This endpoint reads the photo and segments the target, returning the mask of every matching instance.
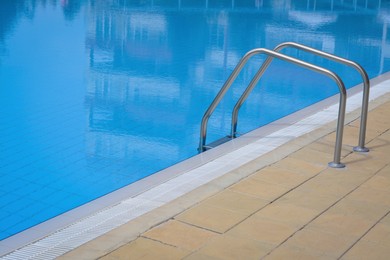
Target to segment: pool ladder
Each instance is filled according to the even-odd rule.
[[[260,79],[274,58],[289,62],[327,76],[336,82],[338,86],[340,94],[338,117],[336,131],[336,140],[334,152],[334,160],[327,165],[334,168],[342,168],[346,165],[340,162],[346,106],[346,99],[347,95],[345,85],[339,76],[333,72],[322,67],[280,53],[281,50],[287,48],[295,48],[299,50],[308,52],[349,66],[357,70],[360,74],[363,80],[363,92],[361,118],[360,125],[358,146],[352,149],[357,152],[367,152],[370,150],[365,147],[365,141],[368,107],[370,83],[368,76],[365,70],[358,63],[304,45],[293,42],[285,42],[278,45],[272,50],[261,48],[254,49],[246,53],[237,65],[205,113],[202,119],[200,133],[200,141],[198,151],[203,152],[211,148],[210,145],[206,145],[207,128],[208,120],[244,66],[252,56],[259,54],[267,55],[267,59],[263,63],[237,102],[233,109],[231,127],[231,135],[226,137],[230,139],[236,138],[237,131],[238,111]]]

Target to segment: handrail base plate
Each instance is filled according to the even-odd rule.
[[[329,162],[328,165],[329,167],[334,168],[344,168],[345,166],[345,164],[341,163]]]
[[[366,147],[357,146],[353,148],[353,151],[356,152],[361,152],[366,153],[364,152],[369,152],[369,149]]]

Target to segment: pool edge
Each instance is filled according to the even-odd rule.
[[[177,177],[181,176],[189,171],[196,170],[197,168],[183,172],[179,175],[168,176],[161,185],[157,185],[135,195],[130,196],[133,200],[135,204],[131,206],[128,202],[119,201],[109,209],[112,209],[121,204],[131,210],[137,209],[142,216],[143,220],[138,222],[138,216],[134,216],[133,221],[137,221],[136,223],[141,229],[150,227],[157,224],[167,218],[180,212],[198,201],[203,197],[217,192],[225,187],[252,173],[256,170],[266,166],[272,163],[305,145],[305,143],[297,144],[295,137],[294,140],[294,145],[288,144],[291,140],[277,147],[258,158],[251,159],[242,166],[228,169],[230,167],[219,166],[215,163],[216,159],[225,156],[229,158],[225,162],[232,160],[226,152],[222,155],[215,157],[213,162],[209,163],[211,168],[218,168],[213,170],[224,170],[225,172],[211,180],[206,180],[196,188],[191,190],[183,191],[184,193],[168,202],[166,198],[159,198],[155,200],[148,199],[142,195],[154,188],[165,184],[166,188],[173,187],[166,184],[169,181],[174,182]],[[334,131],[335,125],[334,120],[316,129],[302,135],[296,138],[301,138],[306,135],[310,135],[306,142],[309,142],[318,136],[322,136],[326,133]],[[38,249],[49,241],[42,241],[54,237],[58,243],[60,235],[66,228],[61,231],[56,232],[21,249],[14,252],[15,253],[28,249],[27,247]],[[390,79],[390,72],[371,80],[373,88]],[[360,106],[349,112],[346,119],[346,123],[360,116]],[[73,249],[69,246],[65,246],[61,245],[61,249],[56,250],[55,246],[49,246],[50,250],[42,249],[44,251],[54,250],[61,255]],[[384,94],[380,95],[370,102],[370,110],[374,108],[376,103],[381,103],[380,99],[384,95],[388,96],[389,90]],[[81,244],[88,242],[80,238],[68,237],[67,241],[71,241],[73,244],[81,242]],[[199,156],[203,164],[212,157],[208,157],[207,153]],[[239,138],[237,142],[224,145],[226,150],[226,146],[238,147],[238,142],[244,140]],[[138,233],[140,232],[135,230],[132,236],[129,232],[126,242]],[[125,188],[120,196],[126,195],[130,197]],[[74,210],[69,213],[69,219],[73,219]],[[86,211],[86,208],[79,208],[78,211]],[[71,225],[80,225],[81,220]],[[104,210],[100,210],[98,213],[102,214]],[[285,144],[290,145],[290,147],[284,147]],[[275,149],[279,149],[276,154]],[[110,230],[115,230],[115,226]],[[238,148],[242,149],[245,145]],[[148,225],[153,221],[154,224]],[[90,203],[87,207],[91,207]],[[108,230],[107,232],[112,232]],[[1,250],[0,255],[2,255]]]

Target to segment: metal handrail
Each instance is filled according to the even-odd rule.
[[[237,65],[209,107],[206,111],[202,119],[201,126],[200,137],[199,152],[203,152],[206,148],[207,123],[211,115],[233,82],[248,60],[253,56],[257,54],[264,54],[270,57],[277,58],[298,65],[325,75],[333,79],[338,85],[340,93],[338,120],[336,131],[336,142],[333,162],[329,163],[329,166],[336,168],[341,168],[345,166],[341,161],[340,163],[342,142],[343,130],[345,115],[347,93],[344,84],[338,75],[326,69],[289,56],[277,52],[262,48],[254,49],[245,54],[244,56]],[[269,63],[274,59],[270,59],[268,63]]]
[[[339,62],[354,68],[359,72],[362,77],[363,81],[363,95],[361,117],[358,146],[354,147],[353,150],[357,152],[366,152],[370,151],[365,146],[366,129],[368,110],[369,93],[370,87],[370,82],[368,76],[366,72],[358,63],[336,56],[332,54],[321,51],[307,46],[293,42],[284,42],[275,47],[274,51],[278,52],[287,47],[297,48],[298,49],[315,54],[322,57],[327,58],[334,61]],[[232,117],[231,137],[236,137],[237,126],[238,116],[238,111],[260,79],[263,74],[268,67],[271,62],[273,58],[269,56],[255,75],[245,91],[237,102],[233,110]]]

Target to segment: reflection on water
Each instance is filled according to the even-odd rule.
[[[191,115],[195,110],[200,115],[244,53],[253,47],[272,47],[283,41],[297,41],[323,50],[366,63],[372,76],[383,72],[385,57],[382,50],[383,44],[378,40],[382,30],[377,15],[370,14],[383,6],[381,2],[360,4],[356,1],[350,5],[337,1],[252,1],[95,1],[89,7],[87,47],[89,51],[91,83],[88,88],[91,126],[97,131],[107,130],[105,135],[101,134],[93,137],[106,139],[108,135],[120,132],[143,138],[141,133],[146,132],[141,126],[147,122],[152,124],[154,130],[148,136],[156,138],[161,142],[161,137],[166,139],[165,147],[172,150],[166,153],[175,158],[188,151],[175,144],[182,142],[195,144],[197,137],[193,126],[198,126],[200,116],[195,118]],[[309,93],[296,98],[295,104],[287,105],[280,114],[270,116],[256,126],[273,120],[277,117],[296,109],[296,105],[307,105],[306,100],[310,92],[310,86],[304,86],[302,91],[300,79],[294,79],[295,74],[289,66],[283,74],[286,78],[280,78],[280,71],[270,69],[270,78],[265,79],[267,86],[272,85],[275,78],[286,83],[291,81],[299,83],[291,85],[290,90],[271,90],[255,93],[260,100],[273,108],[279,103],[275,98],[289,100],[294,93]],[[213,123],[214,132],[226,132],[229,124],[229,115],[224,111],[217,111],[217,116],[222,119]],[[262,60],[258,60],[252,63],[241,82],[247,82]],[[348,69],[342,68],[341,74],[346,73],[346,82],[352,85],[357,83],[355,77]],[[171,140],[176,138],[163,133],[170,126],[177,129],[176,137],[180,140]],[[228,94],[230,100],[237,99],[243,89],[238,85],[238,89]],[[367,51],[375,59],[381,57],[380,66],[371,60],[367,62]],[[325,97],[334,94],[336,90],[329,87],[322,91]],[[254,100],[248,106],[258,111],[260,107],[266,110]],[[119,124],[114,114],[125,115],[128,121],[124,120]],[[297,70],[306,75],[312,73]],[[361,31],[361,27],[372,28]],[[366,52],[360,52],[363,45]],[[151,155],[156,152],[151,148]],[[248,123],[254,118],[248,118]],[[254,119],[258,116],[255,111]]]
[[[283,41],[295,41],[357,61],[367,69],[371,78],[390,70],[390,47],[387,35],[390,18],[390,1],[363,1],[239,0],[137,0],[2,0],[0,4],[0,115],[0,194],[9,194],[0,204],[1,212],[7,213],[0,216],[0,239],[4,238],[187,158],[197,153],[200,120],[204,112],[239,60],[250,49],[261,47],[272,48]],[[241,110],[239,120],[239,132],[247,132],[336,93],[338,88],[333,82],[312,72],[281,62],[275,61]],[[231,108],[265,57],[258,57],[251,61],[210,120],[208,142],[230,133]],[[350,87],[360,82],[359,75],[349,68],[294,51],[288,51],[290,55],[336,70]],[[13,203],[30,205],[30,211],[15,210]],[[41,186],[45,187],[47,194],[37,193]],[[41,214],[42,206],[51,210]],[[2,183],[13,183],[12,189]]]

